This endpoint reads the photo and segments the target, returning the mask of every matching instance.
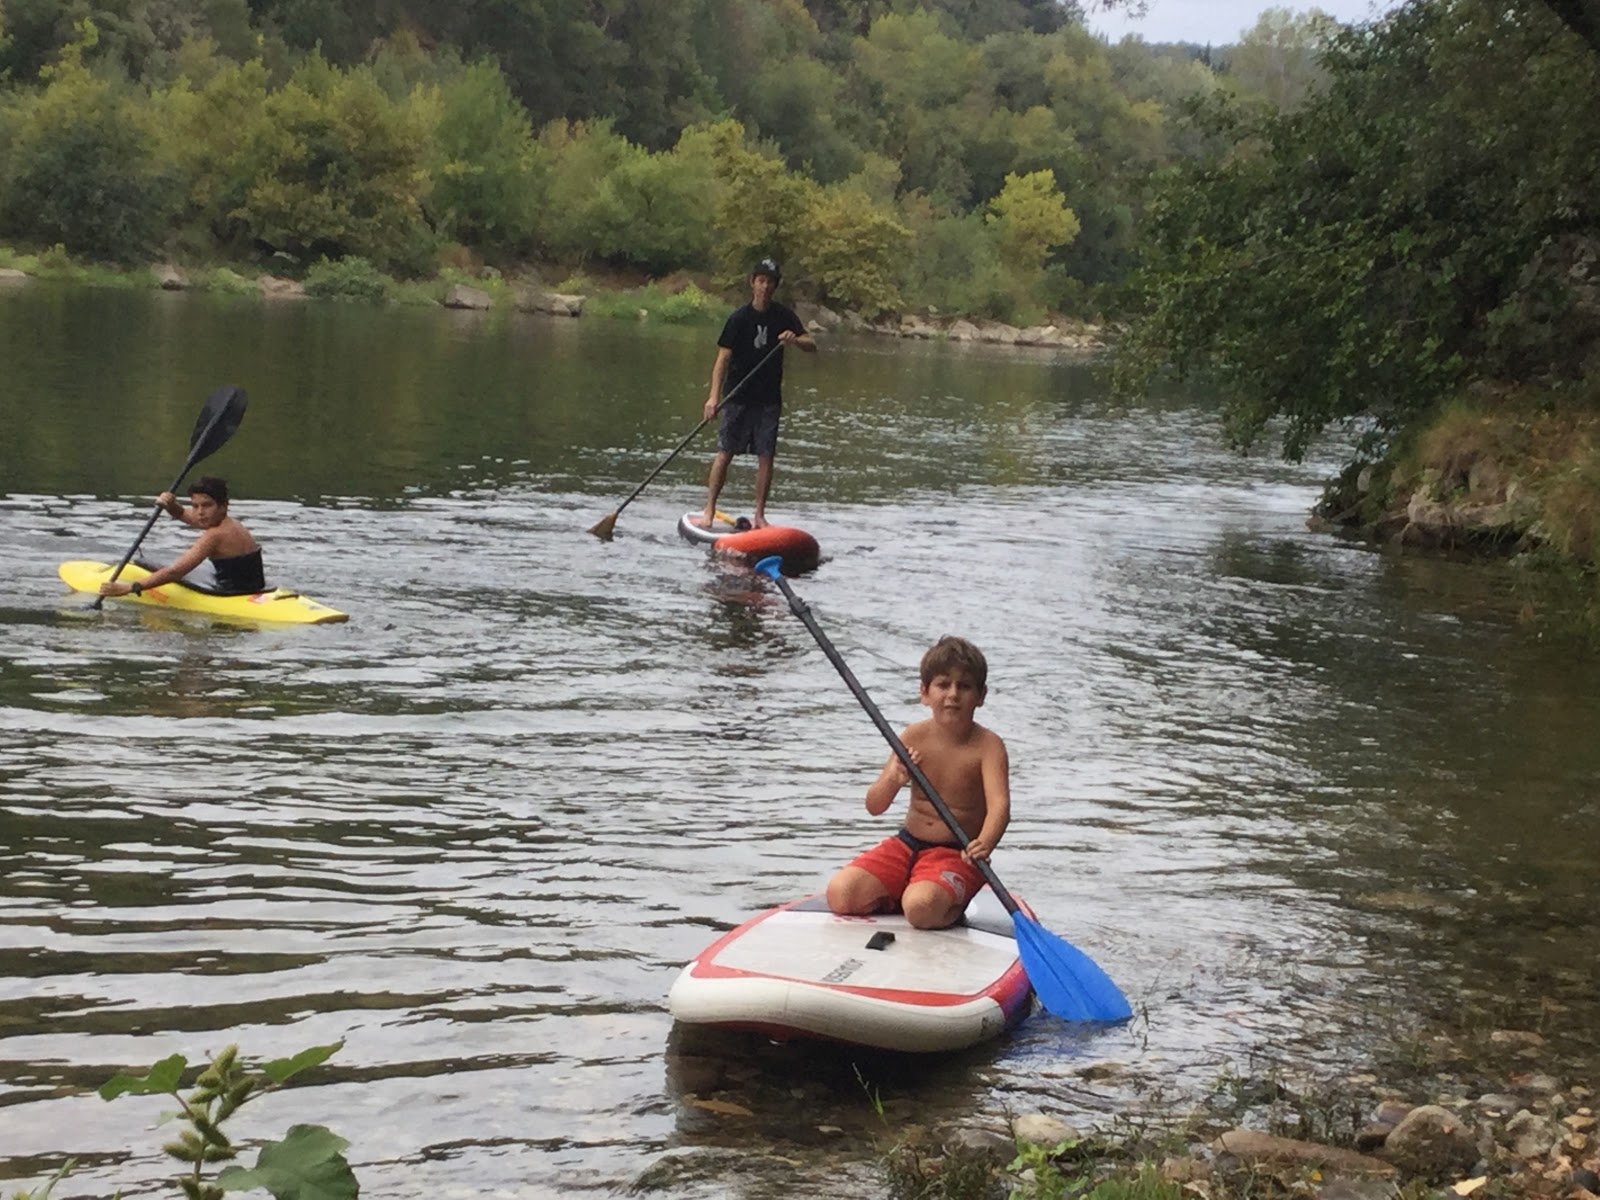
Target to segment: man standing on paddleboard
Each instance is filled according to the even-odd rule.
[[[813,353],[817,346],[794,311],[772,298],[782,277],[776,261],[765,257],[750,274],[751,301],[729,315],[719,339],[703,416],[708,421],[721,410],[717,449],[709,470],[705,509],[696,523],[705,528],[711,527],[730,463],[735,454],[754,453],[758,459],[751,527],[766,528],[765,508],[771,484],[781,410],[783,347],[792,346]]]

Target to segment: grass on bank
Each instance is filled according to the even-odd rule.
[[[381,271],[364,258],[352,256],[334,260],[323,258],[305,268],[300,281],[309,297],[367,303],[430,306],[443,304],[451,288],[462,284],[487,294],[491,309],[515,309],[519,289],[586,296],[584,314],[619,320],[649,320],[673,323],[720,320],[729,303],[687,280],[653,281],[638,287],[620,287],[577,274],[548,289],[510,280],[494,269],[446,265],[432,278],[404,281]],[[90,286],[136,290],[161,288],[161,282],[152,267],[127,268],[75,261],[60,244],[36,253],[0,245],[0,269],[16,269],[39,279]],[[186,290],[231,295],[261,295],[258,275],[245,275],[237,264],[182,266]]]
[[[1382,503],[1393,508],[1424,487],[1436,500],[1478,504],[1509,502],[1528,514],[1528,535],[1561,558],[1589,568],[1600,562],[1600,384],[1599,380],[1584,389],[1482,389],[1443,408],[1437,417],[1394,451],[1386,483],[1375,492]]]
[[[1480,386],[1440,409],[1430,420],[1401,437],[1379,461],[1350,464],[1326,489],[1314,511],[1331,523],[1351,526],[1386,540],[1406,528],[1415,498],[1442,505],[1462,521],[1454,545],[1474,553],[1511,555],[1524,621],[1540,621],[1554,613],[1559,630],[1593,641],[1600,637],[1600,379],[1552,386]]]

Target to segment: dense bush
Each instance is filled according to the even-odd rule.
[[[95,77],[73,56],[56,68],[42,92],[21,95],[0,112],[0,236],[29,244],[63,244],[81,255],[112,261],[131,261],[151,252],[158,244],[179,201],[175,175],[158,158],[151,111],[112,83]]]
[[[390,280],[367,260],[358,256],[352,256],[333,261],[323,257],[307,271],[304,286],[307,294],[316,297],[382,302],[389,297]]]
[[[427,207],[439,235],[472,246],[492,249],[502,255],[524,254],[533,247],[549,185],[550,164],[533,137],[529,119],[496,65],[480,62],[439,88],[439,107],[430,166],[433,184]]]

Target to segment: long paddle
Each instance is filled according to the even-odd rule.
[[[756,375],[771,356],[782,348],[782,343],[775,343],[757,363],[733,388],[723,395],[710,416],[706,416],[630,494],[618,507],[587,531],[605,541],[612,540],[615,524],[622,510],[638,496],[699,433],[749,380]]]
[[[1113,1022],[1127,1019],[1133,1014],[1129,1003],[1113,981],[1085,953],[1037,924],[1002,884],[986,859],[974,863],[1011,916],[1021,959],[1036,994],[1047,1011],[1062,1019]],[[913,779],[963,848],[971,841],[939,794],[913,760],[908,751],[814,619],[807,604],[797,596],[781,572],[781,558],[774,556],[760,560],[754,568],[774,581],[783,592],[793,613],[803,622]]]
[[[191,469],[200,461],[220,448],[238,428],[242,421],[247,403],[247,393],[234,385],[226,385],[213,391],[206,399],[192,431],[189,455],[168,491],[176,492]],[[129,549],[108,578],[114,582],[133,557],[163,510],[158,502]],[[98,610],[103,606],[104,596],[96,596],[92,607]]]

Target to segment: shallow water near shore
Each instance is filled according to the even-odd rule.
[[[92,1090],[113,1073],[237,1044],[258,1059],[343,1039],[331,1063],[240,1115],[246,1139],[312,1120],[342,1133],[365,1192],[390,1196],[615,1194],[653,1170],[667,1196],[869,1194],[877,1152],[903,1126],[1042,1109],[1089,1128],[1205,1095],[1227,1070],[1332,1075],[1363,1069],[1393,1031],[1467,1007],[1549,1039],[1540,1067],[1591,1082],[1600,1072],[1593,865],[1600,860],[1600,664],[1520,623],[1510,567],[1398,557],[1305,530],[1328,460],[1297,466],[1224,452],[1202,396],[1113,408],[1085,365],[1043,353],[838,339],[792,362],[773,516],[815,533],[826,560],[794,585],[892,723],[916,718],[915,662],[939,633],[961,632],[988,652],[992,693],[981,715],[1010,745],[1016,817],[994,863],[1047,927],[1091,953],[1135,1003],[1127,1026],[1080,1029],[1037,1013],[1004,1040],[934,1063],[673,1031],[664,998],[682,962],[746,915],[819,887],[837,864],[887,830],[860,802],[886,750],[870,722],[773,588],[680,542],[673,523],[698,502],[710,438],[697,442],[623,512],[609,545],[588,534],[699,420],[713,333],[528,317],[69,290],[41,284],[0,292],[0,554],[8,583],[0,602],[0,1181],[40,1181],[68,1157],[80,1164],[55,1195],[147,1194],[162,1186],[158,1100],[101,1101]],[[348,625],[297,629],[230,627],[67,595],[54,574],[63,559],[119,557],[179,465],[203,396],[228,381],[251,393],[245,425],[204,470],[227,476],[276,581],[351,613]],[[186,540],[164,521],[144,549],[164,561]],[[739,466],[722,507],[744,511],[752,472]]]

